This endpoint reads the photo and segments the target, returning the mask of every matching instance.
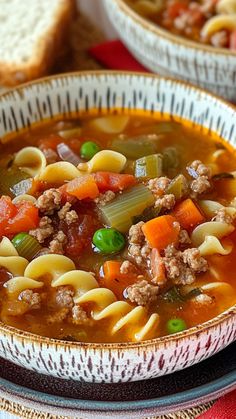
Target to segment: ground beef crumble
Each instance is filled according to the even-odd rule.
[[[195,248],[191,248],[187,249],[182,252],[174,247],[174,245],[169,245],[165,250],[165,255],[163,259],[165,266],[167,278],[172,280],[176,284],[191,284],[195,281],[196,277],[196,273],[205,272],[208,267],[207,262],[200,254],[199,249]]]
[[[227,208],[222,208],[217,211],[215,216],[212,219],[212,221],[223,222],[228,224],[232,224],[234,220],[235,216],[234,218],[227,210]]]
[[[214,302],[214,298],[206,294],[202,293],[198,295],[192,299],[193,302],[199,305],[208,305],[213,303]]]
[[[148,185],[148,187],[151,191],[156,197],[159,197],[164,195],[171,181],[169,178],[165,177],[161,177],[157,178],[154,178],[149,180]]]
[[[224,48],[228,46],[229,42],[229,35],[227,31],[226,30],[222,30],[220,31],[215,33],[211,36],[210,41],[212,45],[218,48]]]
[[[41,306],[41,297],[39,293],[33,292],[33,290],[27,289],[23,291],[22,291],[19,296],[19,300],[23,301],[28,304],[29,310],[39,309]]]
[[[70,287],[66,286],[60,286],[62,287],[58,287],[56,291],[56,297],[55,297],[57,305],[60,307],[72,308],[74,304],[73,298],[74,294],[74,292]]]
[[[167,194],[162,197],[157,198],[155,202],[155,206],[156,208],[160,208],[164,210],[171,210],[175,205],[175,196],[172,194]]]
[[[150,256],[151,250],[145,239],[145,237],[142,231],[142,227],[145,223],[141,221],[141,222],[131,226],[129,232],[129,247],[128,251],[129,255],[133,258],[136,264],[140,265],[145,262],[148,256]]]
[[[142,280],[142,281],[137,282],[126,289],[126,295],[128,299],[132,302],[138,304],[136,305],[144,306],[148,305],[156,300],[159,292],[159,287],[151,284],[147,281],[146,280]]]
[[[211,186],[210,180],[211,178],[212,172],[211,174],[211,169],[204,164],[199,160],[195,160],[186,168],[189,175],[195,179],[191,182],[190,187],[193,193],[193,197],[195,197],[199,194],[205,193]]]
[[[124,275],[128,274],[137,273],[137,269],[135,265],[134,264],[127,260],[126,260],[121,264],[120,269],[120,273],[122,274],[126,274]]]
[[[76,325],[91,325],[93,324],[93,320],[88,317],[86,312],[83,308],[78,305],[75,305],[72,309],[72,323]]]
[[[53,240],[50,241],[49,246],[50,253],[57,254],[64,254],[64,246],[66,245],[67,241],[66,235],[65,235],[63,231],[59,230],[54,237]]]
[[[58,212],[58,216],[60,220],[63,220],[69,225],[77,221],[78,219],[78,215],[75,210],[71,210],[71,203],[67,202],[66,203]]]
[[[175,203],[175,196],[172,194],[167,194],[166,191],[170,183],[171,182],[169,178],[165,177],[160,177],[158,178],[150,179],[148,183],[148,187],[156,198],[155,205],[156,208],[159,208],[165,210],[170,210],[174,207]]]
[[[36,205],[42,213],[49,215],[53,214],[55,210],[59,210],[60,208],[61,200],[62,196],[60,191],[54,188],[52,188],[43,192],[43,194],[39,196],[36,202]]]
[[[95,197],[94,202],[98,205],[103,206],[107,203],[114,199],[116,195],[113,191],[109,190],[104,193],[105,194],[100,194],[96,199]]]
[[[54,232],[54,229],[52,225],[52,220],[47,216],[45,216],[40,219],[39,226],[38,228],[29,231],[29,234],[34,237],[40,242],[38,243],[43,243],[45,239],[49,238]]]
[[[205,272],[207,270],[208,264],[207,266],[207,261],[202,257],[198,248],[190,248],[183,251],[181,256],[184,263],[188,265],[193,271],[197,273],[201,272]]]
[[[179,243],[184,245],[187,244],[191,244],[191,240],[187,231],[183,229],[181,229],[179,233]]]

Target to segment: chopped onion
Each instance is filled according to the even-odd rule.
[[[71,163],[76,166],[82,161],[78,155],[72,151],[72,150],[69,146],[64,143],[61,143],[57,145],[57,151],[60,158],[64,161]]]
[[[32,187],[32,185],[33,179],[31,178],[27,179],[25,179],[20,181],[10,188],[11,192],[13,193],[15,197],[25,194],[27,194],[30,190]]]

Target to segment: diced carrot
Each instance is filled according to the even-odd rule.
[[[231,33],[230,38],[230,47],[229,45],[230,50],[236,51],[236,30],[235,30]]]
[[[103,276],[100,281],[101,285],[113,291],[118,299],[123,299],[124,295],[123,294],[126,288],[131,285],[137,281],[138,271],[125,274],[120,272],[120,268],[122,263],[123,262],[114,260],[108,260],[103,265]]]
[[[121,191],[136,184],[136,180],[134,176],[129,174],[120,174],[109,172],[105,172],[99,171],[101,172],[96,172],[94,175],[95,180],[99,189],[99,191],[104,192],[108,190],[115,192]]]
[[[189,198],[176,205],[172,213],[173,215],[177,220],[180,224],[182,228],[186,229],[190,229],[204,221],[204,217],[200,210],[197,206],[192,200],[192,199]]]
[[[166,282],[165,267],[164,263],[161,256],[160,255],[159,251],[155,248],[153,248],[151,254],[151,261],[150,259],[151,267],[151,271],[152,279],[154,283],[158,283],[158,285],[164,284]]]
[[[66,190],[69,194],[74,196],[81,200],[88,198],[94,199],[95,198],[99,195],[99,190],[97,185],[93,176],[89,174],[87,174],[74,179],[67,184],[67,186]]]
[[[8,224],[6,228],[6,234],[9,235],[16,234],[22,232],[27,232],[32,229],[34,229],[38,226],[39,222],[39,219],[38,210],[34,205],[33,203],[25,201],[26,202],[23,202],[17,206],[17,214],[12,218],[8,220]]]
[[[111,261],[106,261],[103,265],[103,267],[104,277],[110,281],[112,281],[119,277],[121,275],[120,270],[120,269],[122,262],[114,260],[109,260]]]
[[[142,230],[151,248],[157,248],[158,250],[162,250],[170,244],[177,242],[179,231],[179,226],[174,217],[170,215],[164,215],[153,219],[147,222],[142,226]]]
[[[174,19],[180,15],[180,14],[188,9],[187,5],[180,1],[176,1],[176,2],[171,2],[167,9],[167,16],[172,19]]]

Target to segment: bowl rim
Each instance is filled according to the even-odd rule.
[[[57,347],[68,347],[88,349],[116,350],[129,349],[143,349],[152,346],[161,346],[167,343],[175,343],[179,340],[192,337],[197,336],[201,333],[219,325],[228,320],[232,317],[236,316],[236,303],[215,317],[205,322],[175,334],[159,337],[138,342],[118,342],[110,343],[76,342],[66,341],[34,334],[0,322],[0,332],[32,343],[44,344],[48,346],[53,345]],[[216,95],[203,89],[184,81],[169,77],[160,76],[156,74],[139,72],[112,70],[89,70],[87,71],[78,71],[58,74],[44,77],[31,81],[12,88],[7,91],[0,94],[0,108],[2,103],[5,104],[8,96],[12,98],[12,93],[17,92],[21,97],[24,93],[25,89],[37,85],[43,85],[58,79],[81,78],[86,76],[90,77],[117,76],[142,77],[159,80],[162,80],[166,83],[170,81],[176,85],[185,86],[190,89],[206,95],[207,99],[214,99],[221,103],[236,114],[236,106]]]
[[[211,53],[212,54],[229,56],[236,59],[236,51],[232,51],[226,48],[222,48],[214,47],[210,45],[204,44],[190,40],[182,36],[173,34],[169,31],[141,16],[134,10],[123,0],[112,0],[117,4],[121,11],[125,12],[130,18],[143,27],[143,28],[152,32],[156,35],[161,37],[169,41],[178,46],[184,45],[187,49],[193,49]]]

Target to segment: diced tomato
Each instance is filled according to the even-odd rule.
[[[76,222],[67,227],[64,231],[67,237],[66,254],[73,257],[79,256],[84,249],[91,243],[94,232],[99,228],[98,222],[96,218],[91,215],[80,215],[78,222]]]
[[[161,256],[160,255],[159,251],[155,248],[153,248],[151,254],[151,275],[154,282],[160,284],[158,285],[165,284],[166,280],[165,270],[165,266]]]
[[[100,192],[104,192],[108,190],[115,192],[121,191],[129,187],[133,186],[136,182],[136,180],[134,176],[129,174],[120,174],[109,172],[102,172],[102,171],[94,174],[94,178]]]
[[[190,26],[198,26],[202,23],[204,19],[204,15],[202,11],[199,9],[195,10],[190,10],[188,11],[189,19]]]
[[[174,19],[180,15],[180,14],[188,9],[187,4],[180,1],[177,1],[170,4],[167,9],[167,15],[170,19]]]
[[[38,226],[39,222],[39,219],[38,210],[34,205],[33,203],[25,201],[16,206],[17,210],[17,211],[16,215],[12,218],[8,220],[7,226],[5,228],[6,235],[13,235],[22,232],[27,232],[32,229],[34,229]]]
[[[230,36],[230,44],[229,48],[234,51],[236,51],[236,30],[232,32]]]
[[[67,184],[66,190],[70,195],[74,196],[78,199],[82,200],[88,198],[92,199],[96,198],[99,194],[99,191],[96,183],[93,176],[89,174],[85,174],[87,175],[84,175],[74,179]]]
[[[45,149],[53,149],[51,150],[57,151],[57,145],[63,142],[63,138],[56,134],[52,134],[48,136],[39,140],[39,145],[40,149],[44,150]]]
[[[8,223],[8,220],[15,216],[15,215],[17,212],[17,210],[14,204],[12,204],[11,198],[7,196],[2,196],[0,199],[0,234],[1,236],[4,235],[5,229]]]
[[[65,184],[61,186],[57,189],[61,192],[61,199],[63,206],[66,202],[73,203],[74,199],[76,201],[75,197],[71,195],[67,192],[67,184]]]
[[[80,155],[81,141],[80,139],[73,137],[67,140],[68,147],[69,146],[76,154]]]

